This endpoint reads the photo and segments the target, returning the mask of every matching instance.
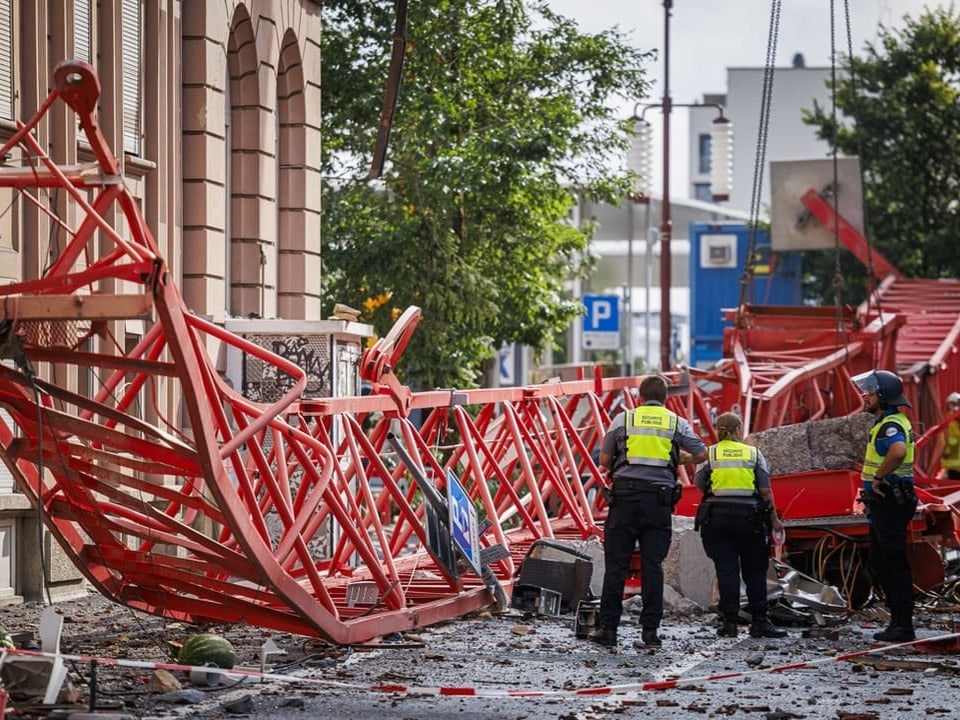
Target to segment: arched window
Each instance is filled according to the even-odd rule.
[[[268,115],[262,111],[258,72],[260,64],[253,24],[246,9],[241,5],[236,9],[227,46],[227,110],[230,114],[229,144],[225,146],[227,157],[227,212],[230,217],[226,256],[230,267],[227,304],[228,311],[235,316],[262,316],[264,312],[263,279],[264,258],[260,240],[263,222],[266,218],[262,212],[260,154],[261,122],[267,121]]]
[[[310,125],[307,112],[309,88],[304,76],[304,63],[299,42],[293,31],[288,30],[283,37],[277,75],[277,115],[278,119],[277,154],[277,308],[279,316],[288,319],[310,319],[319,317],[320,247],[319,229],[320,187],[318,167],[320,146],[319,127]]]
[[[278,69],[277,88],[277,269],[277,283],[278,315],[292,319],[303,319],[303,311],[296,299],[303,293],[303,275],[307,269],[303,264],[305,194],[308,190],[304,182],[303,171],[306,154],[303,129],[305,117],[302,64],[296,36],[289,30],[284,36]]]

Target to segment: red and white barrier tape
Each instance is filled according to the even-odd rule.
[[[172,663],[153,662],[70,654],[17,649],[4,649],[0,655],[0,667],[10,657],[24,656],[54,659],[59,658],[65,661],[88,663],[95,663],[99,665],[126,667],[138,669],[153,670],[159,669],[171,671],[198,672],[226,676],[230,678],[250,678],[260,680],[274,680],[286,682],[308,683],[353,689],[367,689],[365,686],[307,677],[259,671],[241,668],[226,669],[210,666],[191,666]]]
[[[960,632],[911,641],[766,668],[701,676],[673,678],[666,680],[572,689],[538,690],[507,689],[448,686],[417,686],[396,684],[362,685],[309,677],[257,671],[238,668],[228,670],[209,666],[193,666],[78,655],[47,653],[36,651],[5,649],[0,654],[0,667],[9,656],[26,656],[63,659],[78,662],[144,669],[159,669],[224,675],[232,678],[243,677],[256,679],[320,685],[331,687],[382,693],[398,693],[422,696],[456,696],[494,698],[555,697],[560,696],[627,695],[666,690],[681,686],[741,678],[756,675],[778,673],[832,663],[926,643],[937,643],[960,638]]]

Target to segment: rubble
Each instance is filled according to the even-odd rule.
[[[618,648],[606,649],[573,637],[571,614],[550,618],[512,610],[496,617],[487,613],[416,630],[418,642],[368,644],[355,650],[300,636],[271,633],[245,625],[202,628],[226,636],[237,649],[239,667],[259,670],[264,645],[270,642],[287,654],[270,655],[267,672],[303,678],[303,682],[267,680],[248,683],[224,682],[213,687],[192,685],[187,672],[170,671],[184,689],[150,693],[151,671],[103,664],[98,667],[98,714],[108,710],[144,720],[209,718],[242,712],[257,719],[287,720],[292,707],[313,720],[353,717],[435,720],[455,716],[466,718],[523,717],[532,720],[613,716],[622,713],[680,719],[690,717],[691,693],[696,693],[697,714],[716,717],[738,717],[757,706],[812,719],[869,712],[879,698],[885,698],[883,717],[949,717],[960,682],[954,656],[930,656],[909,648],[884,650],[853,663],[839,659],[843,654],[877,647],[869,639],[875,627],[871,613],[858,613],[835,628],[836,636],[805,638],[794,628],[788,641],[717,638],[712,613],[694,610],[684,616],[670,609],[661,629],[664,647],[657,650],[632,646],[641,636],[636,617],[626,613]],[[169,661],[169,643],[201,630],[138,613],[94,595],[57,606],[65,620],[61,647],[65,653],[163,663]],[[506,690],[564,691],[658,681],[678,677],[679,686],[629,695],[587,696],[504,697]],[[14,634],[35,628],[43,608],[37,605],[5,607],[5,624]],[[90,668],[71,662],[70,674],[80,696],[59,705],[87,713]],[[919,610],[917,619],[918,635],[931,638],[953,628],[952,617]],[[441,687],[480,689],[493,697],[428,696],[427,689]],[[406,692],[373,692],[371,687],[384,684],[411,686],[425,690]],[[801,661],[823,664],[781,673],[771,669]],[[35,714],[24,713],[30,704],[17,704],[22,717],[46,717],[50,710],[34,704]],[[701,678],[729,673],[750,675],[706,681]],[[519,636],[511,631],[522,624],[531,631]],[[894,695],[898,688],[913,688],[912,695]]]

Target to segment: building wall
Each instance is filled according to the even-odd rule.
[[[704,94],[703,101],[704,107],[693,107],[689,109],[688,126],[690,147],[688,157],[689,196],[700,201],[708,201],[712,199],[710,183],[710,137],[713,121],[718,117],[720,108],[726,109],[727,95]]]
[[[91,62],[101,83],[100,128],[118,158],[125,183],[141,203],[146,220],[191,310],[221,322],[229,315],[320,320],[320,2],[311,0],[0,0],[0,139],[5,140],[44,103],[56,64],[71,57]],[[9,481],[9,473],[0,467],[0,536],[0,598],[40,598],[44,584],[71,593],[78,577],[54,558],[39,564],[34,513]],[[56,256],[58,234],[73,226],[72,217],[63,217],[63,226],[12,191],[0,190],[0,282],[37,278]],[[59,102],[35,134],[54,161],[71,165],[93,159],[68,108]],[[131,347],[146,332],[145,321],[122,321],[109,328],[120,347]],[[181,402],[161,379],[157,413],[177,418]],[[52,191],[40,198],[55,214],[65,206]]]
[[[320,10],[318,2],[287,0],[268,2],[208,2],[184,3],[182,41],[183,73],[183,224],[184,242],[182,290],[187,303],[197,311],[222,322],[224,315],[319,319],[320,239]]]
[[[759,215],[769,215],[771,190],[768,164],[773,161],[823,158],[828,156],[830,146],[815,137],[815,130],[802,122],[802,109],[812,109],[815,100],[825,107],[830,107],[831,99],[825,83],[830,74],[830,68],[789,67],[776,69],[774,73],[766,151],[763,172]],[[727,92],[722,104],[734,127],[733,158],[733,187],[728,206],[743,211],[750,211],[759,132],[764,68],[727,68]],[[709,173],[698,172],[699,136],[707,132],[717,112],[712,108],[696,108],[691,110],[689,127],[690,167],[690,196],[696,197],[695,185],[709,182]]]

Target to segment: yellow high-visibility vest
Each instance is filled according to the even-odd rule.
[[[960,424],[956,420],[949,423],[946,430],[946,441],[947,449],[941,459],[941,465],[944,469],[951,470],[960,470]]]
[[[713,495],[720,497],[725,496],[752,496],[756,493],[755,480],[755,468],[757,464],[758,454],[757,448],[743,443],[731,440],[723,440],[710,447],[708,453],[708,462],[711,470],[710,485]]]
[[[912,430],[910,422],[904,414],[899,412],[884,417],[872,427],[867,446],[861,476],[863,482],[870,487],[883,458],[876,450],[875,441],[881,427],[890,421],[897,424],[903,432],[906,442],[907,452],[900,465],[889,474],[899,476],[912,476],[913,472],[914,452],[914,444]]]
[[[635,409],[625,417],[626,433],[626,459],[630,465],[643,465],[659,467],[669,467],[672,462],[673,439],[676,433],[678,420],[676,414],[659,405],[644,405]]]

